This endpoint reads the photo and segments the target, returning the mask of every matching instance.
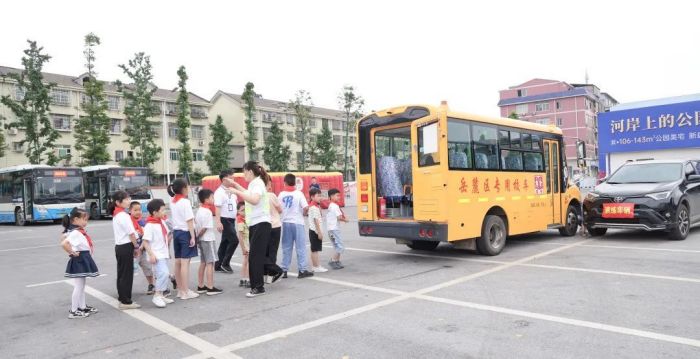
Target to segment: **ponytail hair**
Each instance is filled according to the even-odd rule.
[[[182,194],[183,191],[188,185],[187,181],[181,178],[177,178],[179,179],[175,179],[167,188],[167,191],[170,197],[174,197],[175,195]]]
[[[112,201],[109,202],[107,209],[107,213],[110,215],[113,213],[116,208],[116,204],[117,202],[121,202],[130,196],[129,195],[126,191],[119,190],[114,193],[112,197]]]
[[[76,207],[74,207],[69,214],[64,215],[61,220],[61,223],[64,228],[64,233],[68,231],[68,229],[72,223],[72,221],[76,218],[80,218],[86,216],[87,214],[86,210]]]
[[[251,171],[256,177],[260,177],[261,179],[264,183],[266,186],[270,181],[270,177],[262,166],[257,163],[259,162],[253,161],[249,161],[244,164],[243,169]]]

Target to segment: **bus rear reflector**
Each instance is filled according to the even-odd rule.
[[[361,181],[361,191],[367,191],[368,189],[368,182],[366,181]]]
[[[367,203],[368,201],[368,194],[361,194],[361,202],[363,203]]]

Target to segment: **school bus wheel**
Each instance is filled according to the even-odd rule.
[[[566,223],[564,223],[563,227],[559,228],[560,235],[565,236],[574,236],[577,232],[579,225],[579,214],[576,206],[571,203],[568,207],[566,215]]]
[[[506,243],[507,231],[506,225],[502,217],[497,215],[487,215],[483,223],[481,237],[477,238],[476,242],[477,250],[480,254],[492,256],[498,255],[503,249]]]
[[[434,250],[439,244],[439,242],[435,241],[424,241],[414,240],[416,241],[411,241],[411,243],[407,244],[408,247],[414,250]]]

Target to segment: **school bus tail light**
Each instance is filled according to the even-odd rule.
[[[368,189],[368,182],[366,181],[361,181],[360,187],[361,191],[367,191]]]
[[[419,237],[423,238],[424,237],[426,236],[426,230],[422,228],[419,231]]]
[[[426,235],[428,238],[432,238],[434,236],[434,232],[433,229],[429,229],[426,231]]]
[[[367,203],[368,201],[368,194],[365,193],[360,195],[362,204],[363,203]]]

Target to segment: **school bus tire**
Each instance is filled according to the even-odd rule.
[[[22,208],[17,207],[15,210],[15,225],[20,226],[24,226],[27,224],[25,215],[24,214],[21,209]]]
[[[569,237],[573,236],[577,233],[579,225],[579,217],[577,209],[573,204],[570,204],[567,209],[566,216],[566,222],[563,227],[559,228],[560,235]]]
[[[501,216],[495,215],[487,215],[484,220],[482,227],[482,232],[480,237],[476,239],[477,252],[483,255],[494,256],[499,254],[503,249],[505,245],[508,231],[505,222]]]
[[[424,250],[428,251],[431,250],[435,250],[439,244],[439,242],[437,241],[421,241],[417,240],[415,241],[411,241],[411,243],[406,245],[411,249],[416,250]]]

